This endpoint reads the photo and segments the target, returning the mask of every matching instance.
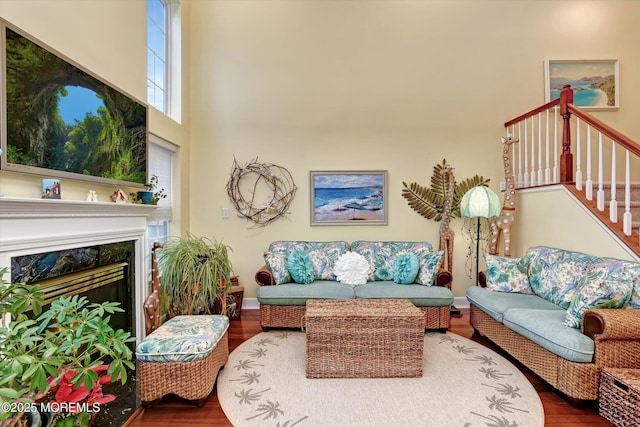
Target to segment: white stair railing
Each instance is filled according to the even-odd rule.
[[[568,87],[564,87],[561,98],[548,103],[505,123],[506,133],[518,136],[519,144],[514,144],[512,155],[517,188],[534,187],[559,183],[563,183],[590,202],[594,199],[593,167],[596,167],[597,181],[595,195],[595,212],[601,212],[606,216],[596,215],[600,218],[607,218],[613,228],[625,236],[634,236],[636,232],[633,225],[633,210],[640,202],[632,200],[632,167],[640,165],[640,145],[573,104],[573,91]],[[624,150],[624,174],[617,163],[619,148]],[[620,211],[622,202],[618,200],[618,193],[624,189],[624,209]],[[640,256],[640,233],[633,248]],[[597,153],[593,152],[592,139],[596,135],[598,139]],[[603,142],[604,137],[611,139],[611,150]],[[610,176],[610,184],[604,181],[604,175]],[[576,159],[574,168],[572,149],[575,150]],[[607,202],[609,206],[608,215],[604,213]],[[608,186],[610,193],[605,197],[605,190]],[[572,126],[575,130],[575,139],[571,133]],[[621,224],[617,219],[622,214]]]

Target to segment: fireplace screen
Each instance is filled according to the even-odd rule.
[[[11,259],[12,271],[11,276],[14,283],[22,282],[38,284],[45,295],[45,307],[62,295],[70,296],[77,295],[84,296],[91,302],[99,303],[108,301],[119,302],[124,312],[113,314],[110,324],[114,329],[120,329],[134,333],[131,326],[135,323],[133,318],[134,290],[134,273],[133,269],[135,248],[132,241],[63,250],[15,257]]]

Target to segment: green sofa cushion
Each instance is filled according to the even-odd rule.
[[[370,282],[364,285],[358,286],[355,289],[356,298],[363,299],[402,298],[408,298],[415,306],[422,307],[426,307],[433,306],[437,307],[453,305],[453,293],[447,288],[439,286],[425,286],[417,284],[398,284],[391,281],[378,281],[376,282]]]
[[[593,340],[576,329],[562,325],[566,315],[566,310],[548,310],[519,308],[506,310],[503,315],[503,324],[510,329],[529,339],[542,347],[559,356],[570,361],[581,363],[592,363],[595,346]]]
[[[333,281],[319,281],[317,280],[309,284],[302,284],[290,283],[274,286],[262,286],[258,288],[257,297],[259,303],[269,305],[306,305],[307,299],[351,299],[355,298],[354,290],[351,286]]]
[[[503,314],[506,310],[514,308],[528,308],[533,309],[556,310],[565,315],[566,311],[552,303],[538,296],[530,294],[510,293],[489,291],[485,288],[477,286],[473,286],[467,289],[466,297],[468,301],[499,322],[503,323]]]

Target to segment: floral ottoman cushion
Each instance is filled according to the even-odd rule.
[[[201,360],[207,357],[215,348],[220,339],[224,336],[229,326],[229,317],[220,315],[188,315],[184,316],[177,316],[167,321],[159,328],[146,337],[136,348],[136,359],[144,362],[188,362]]]

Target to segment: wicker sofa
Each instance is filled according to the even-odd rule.
[[[422,311],[425,317],[425,328],[446,331],[449,326],[451,306],[453,302],[453,295],[451,291],[451,273],[439,269],[434,273],[432,283],[425,285],[416,283],[408,284],[394,283],[387,275],[396,257],[407,252],[414,252],[420,260],[428,254],[433,254],[432,247],[428,242],[383,242],[357,241],[350,244],[343,241],[319,242],[287,241],[277,241],[271,243],[265,254],[265,265],[256,272],[255,279],[259,286],[257,298],[260,305],[261,325],[264,330],[272,328],[301,328],[306,310],[306,303],[308,299],[407,298]],[[359,253],[369,261],[372,273],[367,283],[356,287],[338,282],[332,272],[333,264],[340,256],[349,251]],[[297,248],[312,254],[316,276],[313,282],[308,284],[295,283],[286,278],[286,268],[280,261]]]
[[[530,248],[524,257],[508,263],[487,265],[487,273],[480,276],[480,286],[468,288],[467,295],[470,305],[470,322],[475,331],[491,340],[572,401],[598,400],[600,373],[603,367],[636,368],[640,366],[640,300],[639,288],[640,264],[635,262],[596,257],[576,252],[539,246]],[[503,287],[516,282],[514,268],[525,274],[531,291],[511,292]]]

